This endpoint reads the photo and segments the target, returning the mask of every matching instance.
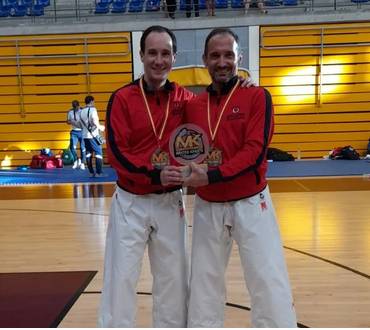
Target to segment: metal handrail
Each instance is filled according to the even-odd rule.
[[[73,2],[74,6],[69,6],[60,10],[60,5],[57,0],[53,0],[53,4],[50,8],[45,8],[45,12],[51,13],[50,15],[24,17],[25,20],[31,19],[31,22],[41,21],[47,19],[52,19],[56,22],[63,19],[72,18],[78,21],[85,18],[92,17],[98,17],[93,12],[94,8],[92,2],[88,0],[74,0]],[[336,11],[342,7],[355,7],[360,8],[363,6],[369,7],[370,4],[362,3],[352,3],[351,1],[340,3],[336,0],[327,1],[327,3],[315,3],[315,0],[305,0],[304,2],[294,6],[295,9],[303,8],[307,11],[313,11],[317,8],[320,9],[324,8]],[[222,12],[238,10],[239,9],[232,8],[230,4],[231,0],[228,0],[229,4],[227,9],[218,9],[218,11]],[[291,6],[278,6],[276,7],[269,7],[269,10],[273,11],[278,10],[284,10],[285,7],[292,8]],[[133,16],[139,17],[143,14],[148,14],[144,11],[143,13],[132,13]],[[67,16],[63,15],[64,12],[69,12]],[[177,7],[180,3],[180,0],[177,0]],[[131,13],[125,13],[126,17]],[[152,11],[149,15],[153,15]],[[62,1],[62,6],[64,5]]]
[[[24,101],[23,84],[21,68],[20,60],[18,56],[17,56],[16,60],[17,64],[17,80],[19,89],[20,103],[20,115],[23,119],[25,116]],[[19,46],[18,42],[16,42],[16,46],[17,54],[19,53]]]
[[[89,57],[87,56],[88,52],[88,47],[87,40],[86,38],[84,42],[85,58],[85,74],[86,80],[87,92],[89,95],[91,91],[90,84],[91,86],[90,74]]]

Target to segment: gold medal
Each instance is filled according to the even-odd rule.
[[[155,150],[151,157],[151,163],[155,169],[162,169],[166,166],[169,165],[169,154],[159,148]]]
[[[160,146],[161,140],[167,123],[169,112],[170,99],[170,95],[168,95],[168,99],[165,112],[164,117],[163,123],[159,134],[157,133],[157,129],[155,125],[149,105],[147,100],[143,86],[143,78],[141,78],[139,82],[140,88],[144,102],[145,106],[152,128],[153,133],[157,141],[158,147],[152,155],[150,161],[154,168],[161,169],[165,166],[169,164],[169,154],[161,149]]]
[[[212,144],[214,143],[215,139],[221,120],[221,119],[230,100],[233,94],[239,85],[239,81],[238,80],[229,94],[222,108],[219,116],[216,121],[216,124],[213,130],[211,123],[210,97],[210,94],[208,94],[207,107],[207,111],[208,125],[210,133],[211,139]],[[222,150],[216,148],[212,145],[212,147],[211,147],[205,160],[205,163],[213,167],[220,166],[222,163]]]
[[[208,166],[213,167],[220,166],[222,163],[222,150],[212,147],[211,147],[205,160],[205,162]]]

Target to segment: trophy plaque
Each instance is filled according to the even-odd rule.
[[[209,141],[207,135],[202,128],[196,125],[192,124],[184,124],[175,129],[172,133],[170,138],[169,145],[169,149],[172,157],[180,164],[184,165],[182,168],[184,177],[190,175],[190,170],[189,166],[185,166],[193,162],[198,163],[202,163],[207,156],[209,151]]]

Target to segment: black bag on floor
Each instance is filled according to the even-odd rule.
[[[337,159],[352,160],[356,160],[360,159],[359,153],[351,146],[347,146],[343,147],[338,147],[332,150],[329,154],[329,158],[332,159]]]
[[[277,148],[268,148],[267,154],[267,158],[268,160],[279,161],[294,161],[295,159],[293,155],[289,153],[284,151]]]
[[[342,156],[342,159],[352,160],[356,160],[360,159],[360,156],[358,152],[351,146],[346,146],[344,147],[343,147],[341,152]]]

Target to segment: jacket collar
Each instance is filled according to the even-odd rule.
[[[169,81],[168,79],[167,79],[162,89],[160,90],[163,90],[167,92],[174,90],[174,83]],[[149,87],[145,80],[143,78],[143,86],[145,93],[152,93],[152,95],[155,91]],[[134,82],[135,85],[139,86],[139,81],[141,78],[137,79]]]
[[[237,82],[239,78],[237,77],[239,76],[234,76],[227,82],[223,84],[221,91],[221,95],[225,95],[228,94]],[[207,88],[207,92],[208,92],[212,95],[216,95],[218,94],[216,90],[214,89],[212,84],[210,84]]]

